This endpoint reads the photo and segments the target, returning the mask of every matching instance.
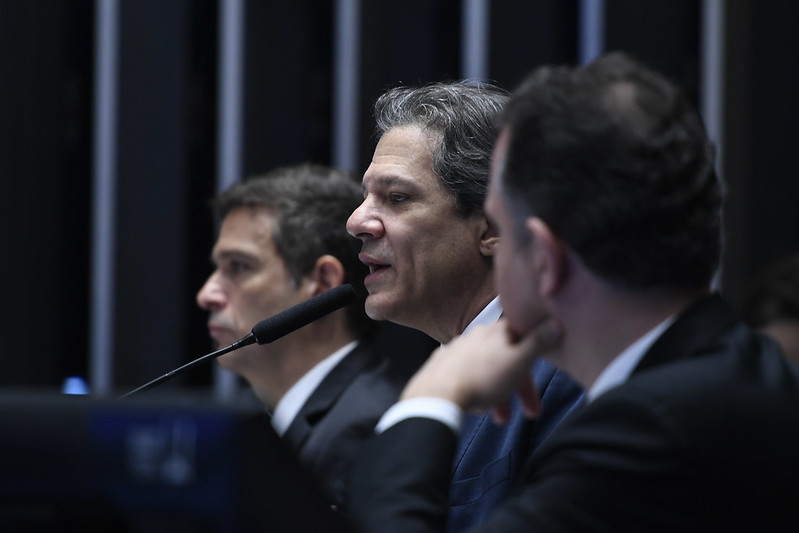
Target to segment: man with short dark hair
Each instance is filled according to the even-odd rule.
[[[365,268],[358,259],[358,241],[347,234],[344,222],[362,198],[360,186],[346,173],[322,166],[307,164],[280,169],[236,184],[220,194],[212,203],[221,225],[211,258],[216,268],[197,295],[197,304],[210,312],[208,324],[210,334],[222,347],[242,338],[259,321],[342,284],[352,284],[358,296],[355,302],[269,344],[248,346],[217,358],[219,365],[242,376],[271,413],[272,425],[339,509],[345,502],[351,468],[363,441],[372,434],[375,424],[386,408],[395,401],[413,366],[394,365],[373,340],[377,324],[366,316],[363,308]]]
[[[582,68],[544,67],[531,74],[513,95],[503,114],[501,132],[494,152],[487,211],[502,239],[496,254],[495,276],[505,312],[500,322],[476,329],[435,352],[403,391],[401,403],[413,406],[371,443],[353,479],[353,521],[362,531],[440,531],[445,527],[448,477],[445,466],[457,446],[458,416],[464,411],[489,408],[516,388],[528,415],[546,414],[529,376],[529,366],[543,355],[586,388],[586,402],[560,424],[529,460],[521,487],[475,531],[527,532],[630,531],[640,532],[794,530],[798,521],[799,371],[782,356],[774,341],[749,329],[709,287],[720,255],[721,189],[713,169],[713,150],[697,113],[673,84],[623,54],[609,54]]]

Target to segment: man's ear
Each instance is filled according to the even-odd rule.
[[[480,241],[480,253],[486,257],[493,257],[496,253],[496,249],[500,239],[492,225],[485,216],[482,216],[479,223]]]
[[[567,271],[567,255],[564,243],[543,220],[537,217],[529,217],[526,222],[526,227],[531,236],[532,260],[539,284],[539,289],[544,296],[551,296],[557,292],[566,281]]]
[[[344,283],[345,275],[345,270],[341,262],[335,257],[331,255],[323,255],[318,258],[310,275],[306,277],[311,291],[310,297],[315,296],[340,285]]]

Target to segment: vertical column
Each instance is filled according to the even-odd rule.
[[[700,105],[702,114],[710,137],[716,144],[717,149],[716,160],[718,173],[723,177],[723,127],[724,90],[725,32],[725,0],[703,0],[702,5],[701,40]]]
[[[700,108],[710,139],[716,144],[716,170],[719,177],[723,180],[724,146],[723,140],[724,134],[723,112],[724,104],[724,62],[725,58],[724,41],[725,11],[724,0],[703,0],[702,5],[700,36],[700,57],[701,61],[700,72]],[[713,288],[719,290],[723,273],[723,261],[713,279]]]
[[[219,131],[217,144],[218,148],[217,191],[223,190],[240,179],[242,166],[242,140],[243,76],[244,8],[244,0],[220,0],[219,9],[220,13],[218,83],[219,92],[218,109],[218,119]],[[217,399],[224,400],[232,398],[237,390],[237,378],[236,374],[215,365],[214,382],[214,394]]]
[[[490,17],[489,2],[485,0],[463,0],[462,4],[461,47],[461,62],[462,78],[483,81],[487,80],[489,75],[488,61],[489,51],[489,31]]]
[[[578,62],[582,64],[588,63],[604,52],[605,42],[605,0],[580,0],[579,3]]]
[[[333,105],[333,166],[352,172],[358,171],[359,107],[360,59],[360,0],[337,0],[335,6],[333,36],[334,34]]]
[[[95,90],[93,160],[93,199],[90,348],[91,391],[97,396],[107,396],[112,389],[115,304],[114,283],[115,252],[116,248],[115,238],[116,170],[118,50],[119,7],[118,0],[96,0],[95,51]]]

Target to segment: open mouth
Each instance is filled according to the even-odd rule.
[[[363,264],[367,266],[369,270],[369,274],[365,281],[371,281],[383,271],[387,270],[391,265],[387,263],[383,263],[362,254],[359,258]]]
[[[369,266],[370,274],[372,274],[386,269],[390,266],[389,265],[381,264],[375,264],[371,265],[367,265]]]

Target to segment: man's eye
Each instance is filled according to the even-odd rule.
[[[230,274],[238,274],[249,270],[249,265],[243,262],[239,261],[230,261],[225,268]]]
[[[400,193],[392,193],[388,194],[389,202],[394,203],[401,203],[408,199],[408,195]]]

